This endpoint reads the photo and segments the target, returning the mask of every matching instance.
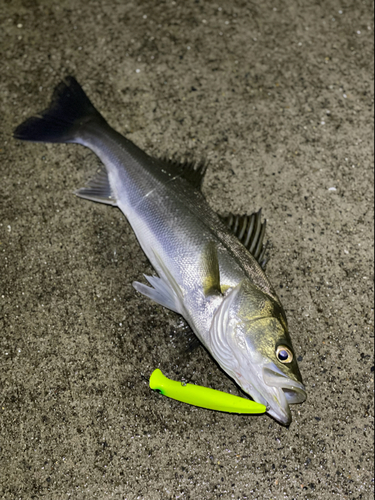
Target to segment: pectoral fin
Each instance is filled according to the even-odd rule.
[[[219,264],[217,250],[215,246],[214,242],[209,242],[206,246],[203,253],[201,260],[201,275],[203,288],[205,296],[216,295],[221,295],[220,276]]]

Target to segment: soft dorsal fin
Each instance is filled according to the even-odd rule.
[[[266,221],[262,222],[261,219],[261,209],[259,211],[250,215],[251,216],[245,215],[243,216],[230,214],[227,216],[221,217],[221,219],[239,240],[249,251],[258,262],[263,269],[265,269],[268,260],[268,256],[266,254],[267,243],[263,244],[266,227]]]
[[[180,162],[173,159],[163,158],[159,160],[164,167],[174,176],[179,176],[185,179],[194,187],[198,189],[201,189],[205,173],[208,165],[206,161],[201,161],[197,162],[191,161],[182,161]]]

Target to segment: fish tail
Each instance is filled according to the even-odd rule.
[[[58,84],[54,91],[51,102],[49,107],[40,113],[27,119],[15,129],[13,136],[17,139],[34,142],[49,142],[54,143],[81,142],[80,136],[89,122],[106,122],[101,115],[95,108],[76,79],[72,76],[68,76]]]

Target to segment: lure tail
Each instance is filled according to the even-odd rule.
[[[31,117],[17,127],[14,132],[14,138],[22,140],[36,142],[43,142],[60,143],[73,142],[82,143],[82,136],[90,123],[106,123],[104,119],[101,115],[95,108],[79,84],[74,77],[68,76],[55,88],[50,105],[48,108],[37,115]]]

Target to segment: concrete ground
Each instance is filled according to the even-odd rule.
[[[373,218],[373,2],[346,0],[233,1],[172,0],[3,0],[0,4],[0,114],[0,498],[4,500],[49,498],[102,499],[373,499]],[[79,199],[71,194],[92,176],[99,163],[94,155],[80,146],[20,143],[12,139],[12,129],[28,116],[48,105],[53,87],[67,74],[74,74],[110,123],[151,154],[210,160],[203,193],[218,212],[251,213],[263,206],[272,252],[267,272],[285,305],[309,400],[292,408],[294,421],[288,430],[266,416],[234,416],[191,407],[163,397],[148,388],[148,375],[158,366],[169,377],[238,393],[238,389],[202,347],[187,354],[186,340],[177,333],[180,318],[136,293],[130,283],[152,271],[121,211]]]

